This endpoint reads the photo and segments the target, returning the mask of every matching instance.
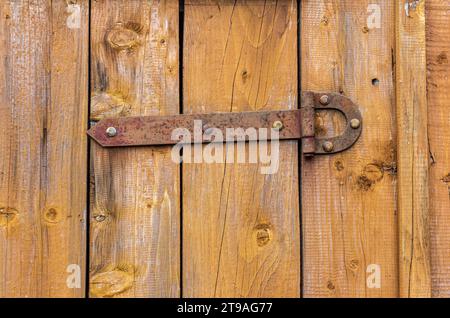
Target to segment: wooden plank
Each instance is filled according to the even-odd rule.
[[[201,164],[183,164],[183,296],[190,297],[300,297],[300,260],[298,170],[298,143],[286,141],[280,143],[278,173],[262,175],[260,169],[264,164],[236,163],[236,157],[227,156],[227,163]],[[297,1],[186,1],[185,12],[184,61],[184,109],[187,113],[220,111],[224,112],[253,111],[267,109],[294,109],[298,107],[297,76]]]
[[[84,297],[86,213],[87,143],[86,139],[87,117],[88,41],[88,1],[81,0],[69,3],[62,1],[2,1],[0,8],[0,72],[1,76],[0,93],[0,124],[2,131],[0,143],[0,297]]]
[[[178,297],[180,276],[179,205],[179,167],[170,160],[170,148],[143,148],[103,149],[92,142],[91,159],[91,177],[90,276],[90,296],[95,297]],[[178,114],[179,110],[179,79],[178,0],[150,1],[139,0],[127,1],[106,0],[92,2],[91,21],[91,67],[92,71],[91,96],[91,120],[117,116]]]
[[[373,1],[358,1],[306,0],[302,2],[301,31],[301,87],[305,90],[328,91],[339,92],[349,97],[360,106],[364,122],[362,137],[353,148],[337,155],[320,157],[302,161],[303,279],[303,296],[308,297],[394,297],[398,296],[397,234],[395,188],[396,183],[395,168],[395,115],[392,53],[395,47],[394,18],[394,3],[390,1],[377,1],[378,7],[368,7]],[[342,129],[341,118],[335,114],[319,114],[316,121],[317,133],[321,135],[334,135]],[[380,12],[379,29],[376,22],[376,12]],[[377,280],[378,272],[381,280]]]
[[[448,128],[450,121],[450,114],[449,110],[450,92],[448,88],[450,73],[450,34],[447,29],[450,24],[450,16],[448,12],[450,2],[446,0],[427,0],[426,5],[427,47],[428,82],[427,86],[428,94],[428,125],[431,165],[429,174],[430,200],[430,238],[432,293],[432,297],[450,297],[450,230],[448,224],[450,224],[450,133]]]
[[[427,130],[426,64],[425,23],[425,0],[419,1],[398,1],[396,8],[396,89],[398,164],[398,211],[399,233],[399,273],[400,297],[429,297],[431,292],[430,275],[430,266],[428,222],[428,175],[429,153]]]

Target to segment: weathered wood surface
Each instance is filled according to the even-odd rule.
[[[303,279],[303,297],[396,297],[398,293],[396,199],[395,194],[396,183],[395,166],[396,159],[395,114],[392,54],[395,49],[394,18],[394,3],[390,0],[378,1],[381,14],[380,27],[369,28],[367,22],[372,12],[368,10],[371,1],[356,1],[306,0],[301,2],[301,87],[305,90],[330,91],[339,92],[353,99],[360,107],[364,120],[363,135],[353,148],[341,154],[302,161]],[[318,133],[332,135],[338,133],[341,126],[340,117],[321,114],[317,118]],[[366,282],[376,274],[373,270],[381,270],[381,284],[379,289],[376,281]]]
[[[450,170],[450,110],[449,106],[450,98],[449,86],[450,82],[450,34],[449,30],[450,22],[450,0],[427,0],[426,5],[427,49],[428,81],[428,127],[431,162],[429,178],[430,196],[430,238],[432,293],[432,297],[450,297]]]
[[[87,124],[88,36],[88,1],[80,0],[68,5],[65,1],[2,1],[0,5],[0,125],[2,129],[0,139],[0,297],[82,297],[84,293],[86,251],[85,247],[86,217],[87,142],[85,133]],[[70,279],[70,274],[79,275]]]
[[[244,164],[230,163],[233,158],[228,156],[226,164],[183,164],[183,297],[300,297],[300,252],[297,142],[281,142],[278,173],[264,176],[260,171],[262,164]],[[183,54],[184,58],[184,109],[185,113],[219,111],[226,112],[251,111],[273,109],[293,109],[298,107],[297,76],[297,1],[186,1]]]
[[[398,166],[398,196],[399,254],[399,287],[400,297],[429,297],[431,292],[428,214],[428,172],[429,154],[427,130],[426,65],[425,26],[425,0],[419,1],[399,1],[396,6],[396,91]]]
[[[86,263],[90,263],[89,297],[180,297],[182,280],[184,297],[300,297],[386,297],[450,297],[450,183],[449,84],[450,0],[379,1],[380,25],[376,28],[376,9],[370,0],[237,1],[185,0],[184,44],[179,42],[179,2],[175,0],[155,1],[135,0],[1,1],[0,10],[0,145],[0,297],[86,297]],[[298,108],[298,63],[301,63],[301,89],[340,92],[360,104],[364,119],[363,136],[352,149],[337,155],[301,161],[301,199],[299,195],[298,143],[281,142],[278,174],[261,175],[261,165],[236,163],[218,164],[183,164],[182,186],[179,166],[172,162],[169,148],[154,147],[117,149],[102,149],[92,141],[90,151],[91,184],[87,184],[88,164],[87,122],[107,117],[179,114],[180,44],[184,60],[184,112],[243,111]],[[320,113],[316,120],[319,135],[334,135],[342,129],[342,117]],[[91,91],[88,95],[88,58],[91,53]],[[86,191],[90,188],[90,217],[87,221]],[[374,270],[380,270],[380,286],[376,286]],[[90,221],[90,242],[86,242],[86,225]],[[180,217],[184,240],[180,243]],[[303,13],[298,21],[297,4]],[[301,52],[297,53],[297,42],[301,40]],[[182,251],[183,273],[179,264]],[[300,214],[303,234],[300,238]],[[184,210],[180,216],[180,199]]]
[[[90,297],[178,297],[180,290],[180,249],[179,220],[180,216],[179,167],[171,161],[169,148],[104,149],[92,142],[91,155],[90,270]],[[127,1],[105,0],[92,2],[91,19],[91,120],[115,116],[174,114],[179,113],[179,74],[178,1],[173,0],[161,1]]]

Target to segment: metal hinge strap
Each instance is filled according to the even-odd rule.
[[[351,147],[358,139],[362,130],[362,118],[358,108],[351,100],[341,95],[332,93],[325,93],[303,92],[301,96],[300,109],[292,110],[227,113],[187,114],[168,116],[148,116],[113,118],[103,119],[88,131],[88,135],[104,147],[120,147],[141,146],[172,145],[180,142],[179,138],[174,138],[178,129],[188,130],[195,138],[189,143],[232,142],[236,141],[236,135],[229,135],[227,129],[241,128],[241,132],[245,132],[238,141],[253,141],[272,140],[276,137],[280,140],[302,140],[302,151],[305,155],[326,154],[341,152]],[[316,138],[314,124],[316,110],[333,109],[343,113],[347,122],[343,134],[335,137],[327,138]],[[267,128],[268,134],[250,134],[251,131],[259,132],[261,128]],[[224,139],[216,140],[210,136],[217,136],[219,130]]]

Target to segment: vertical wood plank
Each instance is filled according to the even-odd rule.
[[[448,28],[450,24],[450,16],[449,12],[450,4],[449,0],[427,0],[426,5],[427,50],[428,82],[427,86],[428,94],[428,126],[431,163],[429,178],[430,198],[430,238],[432,293],[432,297],[450,297],[450,230],[448,225],[450,223],[450,132],[448,128],[450,123],[450,114],[449,110],[450,92],[448,88],[450,75],[450,34]]]
[[[262,164],[237,164],[235,158],[227,157],[227,164],[183,164],[183,296],[190,297],[300,297],[300,252],[297,142],[281,142],[279,152],[279,168],[277,173],[264,175],[260,171]],[[269,109],[294,109],[298,107],[297,76],[297,1],[193,1],[186,1],[185,13],[184,62],[184,112],[233,112]]]
[[[427,130],[426,63],[425,22],[425,0],[415,1],[404,0],[398,2],[396,6],[396,94],[398,145],[398,200],[399,244],[399,275],[400,297],[429,297],[431,292],[428,214],[428,176],[429,152]]]
[[[329,91],[341,93],[349,97],[359,105],[363,116],[364,124],[362,136],[354,147],[340,154],[302,160],[303,277],[304,297],[396,297],[398,293],[397,231],[395,190],[396,186],[395,147],[395,115],[392,55],[395,49],[394,5],[392,1],[376,1],[376,8],[368,6],[374,1],[358,1],[306,0],[302,3],[301,30],[301,86],[303,90]],[[320,113],[316,116],[317,135],[334,135],[339,133],[342,125],[340,116]]]
[[[85,289],[85,262],[87,150],[86,134],[87,118],[88,23],[89,1],[79,0],[68,4],[64,1],[3,1],[0,5],[0,100],[0,124],[2,130],[0,140],[0,297],[83,297]]]
[[[154,147],[118,149],[104,149],[92,142],[91,159],[91,189],[90,296],[95,297],[179,297],[179,269],[179,216],[179,167],[171,161],[169,147]],[[179,113],[179,83],[178,0],[158,1],[134,0],[130,1],[103,0],[93,2],[91,14],[91,67],[92,71],[91,96],[91,121],[107,117],[174,114]]]

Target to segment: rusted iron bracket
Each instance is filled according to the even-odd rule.
[[[277,138],[281,140],[302,140],[302,153],[308,156],[338,153],[351,147],[358,139],[362,130],[362,116],[357,106],[349,99],[340,94],[328,93],[305,92],[301,93],[301,104],[300,109],[293,110],[228,113],[187,114],[168,116],[150,116],[111,118],[101,120],[87,132],[90,136],[103,147],[120,147],[166,145],[171,145],[183,142],[173,136],[176,129],[184,129],[195,137],[190,143],[231,142],[236,141],[236,134],[227,134],[227,129],[236,129],[241,128],[242,136],[238,136],[238,141],[252,141],[273,140]],[[338,110],[343,114],[346,120],[346,126],[344,131],[341,135],[329,138],[316,138],[314,122],[316,110]],[[258,132],[262,128],[266,128],[267,134],[250,134],[248,128]],[[222,135],[223,139],[216,139],[218,135]]]

